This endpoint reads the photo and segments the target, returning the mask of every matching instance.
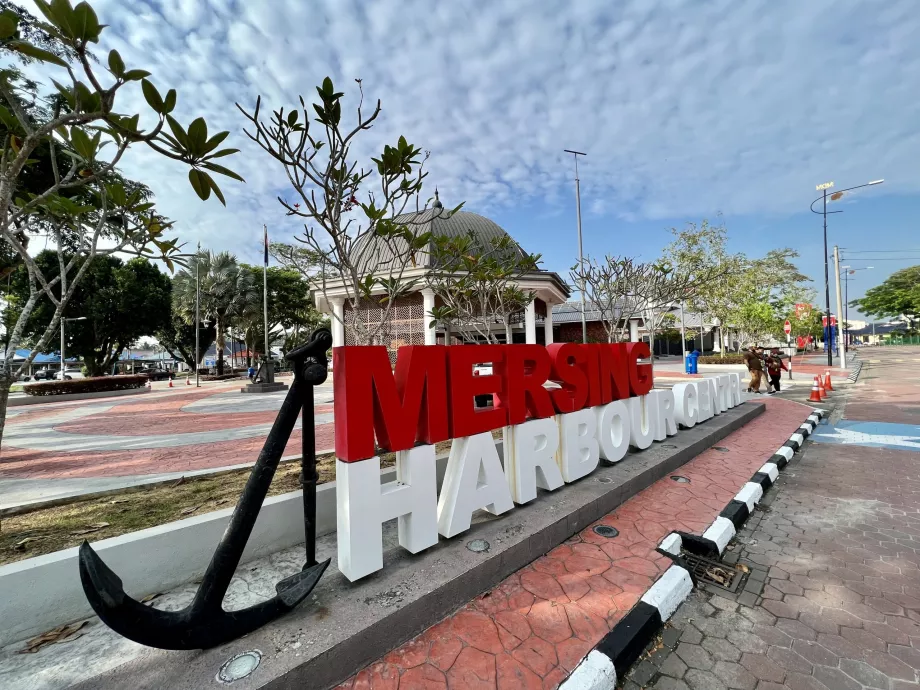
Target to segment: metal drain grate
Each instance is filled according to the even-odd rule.
[[[743,572],[720,562],[684,551],[682,556],[690,572],[698,581],[733,593],[737,591],[743,576]]]

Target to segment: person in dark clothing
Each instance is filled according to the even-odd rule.
[[[751,346],[743,355],[743,360],[749,371],[751,376],[747,392],[752,393],[759,393],[760,384],[763,373],[763,365],[761,357],[755,346]]]
[[[768,393],[780,392],[781,388],[781,377],[782,371],[789,371],[782,359],[778,350],[773,349],[767,359],[767,371],[769,378],[769,382]]]

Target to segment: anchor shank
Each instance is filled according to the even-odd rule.
[[[299,385],[302,402],[302,442],[301,481],[303,496],[306,560],[305,569],[316,565],[316,492],[318,477],[316,469],[314,414],[314,387],[310,384],[303,383]]]
[[[300,384],[295,380],[287,394],[243,491],[241,498],[231,516],[228,525],[206,570],[201,585],[191,606],[191,616],[219,609],[248,541],[288,440],[292,432],[302,405],[299,388]]]

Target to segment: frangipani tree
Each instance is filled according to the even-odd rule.
[[[308,260],[315,265],[311,284],[325,296],[343,289],[348,307],[344,311],[343,324],[359,345],[385,341],[391,314],[398,298],[417,287],[417,282],[407,279],[406,272],[416,266],[432,235],[423,229],[434,217],[453,212],[439,207],[426,210],[420,203],[427,154],[400,136],[394,145],[385,145],[381,153],[362,165],[352,151],[360,135],[370,129],[382,111],[379,99],[373,108],[365,107],[361,80],[357,80],[359,96],[352,124],[345,124],[342,114],[344,93],[337,90],[328,76],[316,89],[318,100],[310,104],[301,96],[298,107],[288,110],[281,108],[264,115],[260,96],[251,112],[236,104],[251,125],[246,134],[282,167],[291,185],[291,196],[278,198],[287,215],[304,220],[304,232],[296,238],[307,250]],[[380,318],[370,322],[361,318],[363,308],[369,303],[381,309]]]
[[[432,324],[438,324],[464,339],[498,343],[497,335],[493,330],[493,324],[502,324],[506,343],[512,343],[512,319],[534,300],[534,293],[517,286],[521,277],[539,269],[540,256],[526,253],[508,234],[486,241],[471,232],[457,236],[433,236],[430,247],[431,268],[426,277],[427,284],[442,302],[431,311]]]
[[[119,253],[162,259],[171,270],[181,257],[178,239],[168,235],[172,224],[160,214],[140,189],[126,184],[115,169],[132,147],[141,146],[189,168],[189,180],[199,197],[206,200],[212,193],[223,203],[224,197],[211,173],[243,179],[215,161],[237,151],[219,148],[228,131],[209,136],[206,121],[197,117],[186,129],[171,115],[178,101],[174,88],[162,94],[149,79],[148,71],[128,67],[115,49],[101,63],[90,53],[105,28],[87,1],[73,6],[69,0],[34,0],[45,21],[30,20],[27,30],[19,31],[25,11],[0,13],[0,48],[6,58],[37,63],[55,89],[47,97],[53,104],[49,111],[36,110],[17,85],[15,64],[7,63],[0,71],[0,234],[5,249],[25,265],[31,288],[15,323],[9,324],[4,361],[0,365],[0,439],[10,386],[19,372],[37,353],[47,348],[71,297],[94,256]],[[12,354],[20,345],[24,326],[40,300],[50,300],[56,307],[46,331],[33,345],[30,359],[14,367]],[[47,277],[29,253],[29,239],[40,232],[47,235],[59,254],[58,275]],[[141,114],[119,110],[121,91],[139,87],[151,111],[144,114],[145,126],[141,126]],[[36,187],[36,178],[45,180],[42,188]]]

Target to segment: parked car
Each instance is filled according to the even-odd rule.
[[[147,367],[149,368],[142,369],[136,372],[137,375],[146,375],[150,380],[154,381],[172,379],[174,374],[172,372],[154,367]]]
[[[35,372],[32,377],[34,381],[48,380],[52,380],[56,372],[46,368]]]
[[[86,378],[80,369],[66,369],[63,373],[64,380],[81,379]],[[57,380],[61,380],[62,376],[62,372],[55,372],[53,378]]]

